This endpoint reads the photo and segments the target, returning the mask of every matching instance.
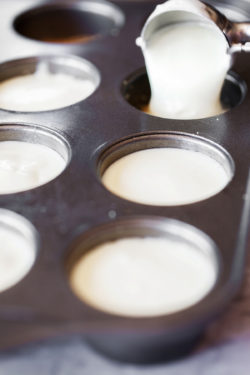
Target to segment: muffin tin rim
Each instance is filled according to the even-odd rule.
[[[106,191],[122,200],[142,206],[163,208],[174,207],[179,207],[190,206],[211,199],[224,191],[231,183],[234,178],[236,169],[235,163],[233,158],[226,148],[222,146],[217,142],[208,138],[195,134],[178,131],[165,131],[158,130],[154,131],[150,131],[138,133],[133,133],[128,136],[120,138],[117,141],[106,143],[95,150],[91,157],[93,161],[92,172],[95,172],[95,176],[98,181]],[[152,139],[153,142],[162,139],[162,143],[164,143],[164,137],[167,142],[168,139],[183,138],[184,140],[184,147],[176,146],[160,146],[160,148],[174,148],[188,150],[193,150],[190,148],[185,147],[185,140],[186,138],[189,142],[198,143],[198,148],[201,144],[201,150],[197,151],[210,157],[218,163],[220,163],[213,156],[209,156],[205,153],[202,152],[203,144],[206,148],[207,144],[212,149],[219,153],[223,158],[228,167],[226,171],[223,165],[222,167],[226,172],[228,176],[228,180],[225,186],[219,191],[211,196],[205,198],[194,202],[190,202],[171,205],[172,204],[156,205],[148,204],[126,198],[114,193],[106,187],[102,182],[102,176],[106,169],[116,161],[125,156],[140,150],[128,150],[126,153],[126,148],[133,145],[133,143],[146,141]],[[102,164],[120,148],[124,149],[121,156],[117,157],[106,165],[102,171]],[[158,147],[151,146],[139,148],[142,150],[153,149]]]
[[[78,234],[71,242],[69,246],[65,249],[63,257],[63,262],[65,273],[65,278],[72,295],[84,306],[90,311],[98,314],[101,321],[107,322],[110,327],[120,321],[125,322],[141,329],[147,329],[147,324],[156,329],[161,328],[171,329],[171,324],[175,322],[186,325],[198,318],[203,319],[211,312],[203,308],[202,304],[207,304],[222,281],[221,275],[224,269],[223,258],[216,243],[210,236],[200,229],[182,220],[150,214],[152,215],[130,215],[125,217],[121,217],[92,226]],[[216,279],[214,284],[208,292],[198,301],[190,306],[174,312],[154,316],[130,317],[104,311],[89,304],[80,299],[74,292],[71,287],[69,279],[69,274],[75,262],[72,258],[77,254],[76,258],[79,259],[81,255],[90,251],[95,247],[110,240],[100,240],[100,237],[97,238],[96,233],[100,233],[107,237],[107,233],[116,237],[112,232],[112,228],[118,228],[122,231],[122,226],[125,225],[127,231],[130,226],[137,229],[150,228],[162,234],[158,235],[127,235],[127,237],[164,237],[163,231],[167,235],[168,231],[166,227],[170,224],[170,228],[169,232],[171,233],[171,228],[181,226],[188,234],[189,230],[195,237],[199,237],[202,242],[206,242],[216,268]],[[180,239],[187,239],[187,235],[183,236],[179,235]],[[95,243],[95,246],[89,244],[88,240]],[[79,249],[84,242],[83,251]],[[177,231],[173,235],[178,237]],[[193,245],[192,240],[187,241]],[[118,238],[124,238],[123,235]],[[198,246],[196,250],[200,250]],[[117,239],[113,238],[110,241]]]

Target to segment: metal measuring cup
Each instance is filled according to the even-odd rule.
[[[232,53],[241,51],[250,52],[250,23],[246,22],[234,22],[229,20],[221,13],[212,6],[197,0],[170,0],[165,3],[158,5],[146,22],[142,30],[141,36],[136,40],[137,44],[143,48],[153,33],[163,27],[169,25],[184,22],[206,22],[216,27],[223,33],[227,40],[229,45],[229,52]]]

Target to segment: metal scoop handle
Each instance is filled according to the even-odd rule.
[[[250,52],[250,22],[233,22],[229,20],[222,14],[216,9],[212,6],[204,3],[206,8],[207,15],[222,31],[225,35],[229,43],[231,52],[239,52],[241,51]]]
[[[165,9],[161,12],[154,11],[145,24],[143,28],[140,40],[138,44],[142,45],[142,43],[146,42],[156,30],[164,26],[175,22],[179,23],[180,22],[205,20],[217,26],[224,34],[228,42],[231,53],[243,51],[250,52],[250,23],[244,22],[233,22],[227,19],[225,16],[212,6],[197,0],[192,4],[192,9],[188,9],[184,0],[178,0],[178,6],[175,10],[175,1],[171,0],[167,4],[173,4],[173,6]],[[155,9],[162,9],[162,4]]]
[[[241,51],[250,52],[250,23],[246,22],[234,22],[228,21],[228,23],[226,29],[222,31],[224,32],[231,46],[230,50],[232,51],[230,52],[236,52]]]

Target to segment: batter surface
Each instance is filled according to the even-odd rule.
[[[123,198],[140,203],[154,205],[177,205],[193,203],[210,197],[222,190],[227,184],[230,178],[222,166],[216,161],[210,157],[202,153],[183,149],[171,148],[156,148],[152,149],[146,149],[129,154],[117,160],[107,168],[102,177],[104,186],[113,193]]]
[[[32,266],[35,259],[35,255],[34,250],[29,242],[23,237],[17,233],[9,229],[3,228],[5,227],[0,227],[0,291],[1,292],[16,284],[18,282],[26,275]]]
[[[43,145],[19,141],[0,141],[0,194],[5,194],[14,193],[27,190],[42,185],[58,176],[66,167],[66,161],[55,151]]]
[[[204,297],[214,285],[216,277],[216,271],[209,255],[192,246],[180,240],[174,240],[167,238],[156,238],[152,237],[136,238],[127,238],[105,243],[91,250],[78,261],[72,271],[70,278],[71,286],[80,299],[104,311],[126,316],[155,316],[174,312],[192,305]]]
[[[77,78],[71,75],[60,73],[50,73],[46,66],[47,65],[41,65],[36,73],[34,74],[19,76],[9,79],[0,83],[0,108],[8,110],[29,112],[53,110],[68,106],[85,99],[95,91],[95,84],[89,79],[83,79]]]

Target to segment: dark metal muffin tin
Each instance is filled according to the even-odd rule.
[[[30,272],[19,284],[0,294],[0,325],[1,333],[0,348],[6,348],[51,336],[79,332],[94,346],[116,359],[138,362],[150,362],[164,359],[186,352],[211,320],[223,311],[240,287],[244,271],[245,249],[248,226],[250,192],[248,182],[250,151],[249,131],[250,107],[250,95],[243,83],[237,83],[237,76],[231,75],[225,91],[225,97],[228,104],[240,104],[220,116],[198,120],[170,120],[150,116],[135,108],[138,98],[133,97],[135,90],[140,97],[140,104],[148,101],[149,90],[144,70],[139,70],[145,64],[140,50],[135,44],[135,38],[139,35],[144,22],[155,6],[156,2],[144,1],[124,1],[115,2],[125,17],[111,33],[101,32],[87,43],[56,44],[32,40],[18,34],[13,27],[14,18],[35,5],[33,1],[1,0],[1,47],[0,58],[2,62],[23,57],[40,56],[27,61],[34,62],[43,59],[41,55],[75,55],[88,60],[96,66],[101,76],[101,82],[96,91],[84,101],[60,110],[34,113],[22,113],[0,110],[0,140],[19,139],[46,144],[70,159],[68,165],[62,174],[52,181],[38,188],[21,193],[0,196],[0,206],[21,214],[35,226],[39,236],[39,251],[35,264]],[[84,251],[92,245],[110,238],[135,235],[165,235],[170,222],[177,223],[169,219],[174,219],[188,224],[204,232],[215,244],[219,270],[217,283],[211,292],[199,303],[177,313],[155,318],[125,318],[98,311],[78,300],[70,289],[67,272],[70,263],[80,242]],[[142,140],[150,147],[160,147],[170,136],[183,141],[183,134],[198,142],[203,139],[211,145],[222,147],[230,154],[234,162],[235,170],[233,179],[222,192],[211,198],[198,203],[183,206],[169,207],[148,206],[127,201],[113,195],[102,186],[99,176],[102,168],[100,163],[108,148],[121,140],[130,144],[129,152],[133,151]],[[250,55],[242,54],[235,58],[233,69],[249,88],[250,84]],[[67,9],[78,9],[84,1],[53,2],[53,6],[64,4]],[[0,66],[0,77],[4,80],[4,72]],[[142,91],[137,87],[138,79],[141,83]],[[185,229],[180,224],[180,234]],[[99,12],[97,1],[95,11]]]

